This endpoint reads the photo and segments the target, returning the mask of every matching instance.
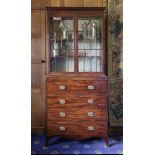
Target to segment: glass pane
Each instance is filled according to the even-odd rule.
[[[97,17],[93,18],[95,17],[91,18],[79,18],[78,21],[78,58],[79,72],[102,72],[102,39],[101,34],[102,18]]]
[[[74,72],[74,35],[73,22],[74,24],[73,18],[67,17],[51,17],[50,20],[50,59],[50,71],[53,72]]]

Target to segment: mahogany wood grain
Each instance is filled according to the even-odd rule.
[[[107,96],[100,95],[100,96],[97,94],[83,94],[85,95],[81,94],[82,95],[74,94],[65,94],[67,93],[61,95],[61,96],[57,94],[53,94],[50,96],[48,96],[46,100],[48,107],[59,108],[59,107],[62,108],[67,108],[67,109],[71,107],[75,107],[86,106],[94,107],[99,106],[99,107],[106,106],[107,104]],[[60,104],[60,100],[64,100],[65,102],[65,104]],[[88,103],[88,100],[93,100],[93,104]]]
[[[108,137],[108,97],[108,83],[106,69],[107,68],[106,63],[103,63],[103,72],[97,73],[93,72],[85,73],[78,73],[78,50],[77,52],[78,47],[77,39],[78,41],[77,32],[77,17],[104,17],[104,12],[105,8],[101,7],[104,1],[99,0],[92,5],[99,6],[98,8],[95,7],[91,8],[89,7],[85,8],[75,7],[58,8],[60,7],[47,8],[47,12],[46,21],[47,22],[46,35],[47,68],[46,82],[46,134],[47,138],[46,145],[50,136],[58,136],[62,137],[80,139],[84,139],[92,137],[100,137],[105,138],[106,142]],[[74,17],[74,23],[75,49],[74,55],[75,63],[75,71],[71,73],[65,73],[63,72],[59,73],[49,72],[50,59],[49,52],[50,51],[48,30],[49,20],[52,16],[57,17]],[[106,43],[106,35],[102,35],[103,43],[103,47]],[[106,46],[103,50],[104,61],[106,61]],[[88,104],[88,99],[94,99],[94,104],[92,105]],[[60,104],[58,100],[65,100],[65,104]],[[87,0],[83,3],[88,6],[91,4]],[[95,88],[91,90],[88,89],[88,86],[92,86]],[[69,1],[70,0],[66,0],[64,5],[68,5]],[[64,90],[60,90],[60,86],[65,86]],[[94,130],[88,130],[88,127],[93,127]],[[60,130],[60,127],[65,127],[64,131]],[[104,27],[101,31],[105,34]],[[107,22],[103,22],[103,27]],[[74,3],[75,1],[71,2]]]
[[[106,112],[107,107],[105,106],[99,107],[93,108],[95,107],[81,106],[79,107],[70,107],[69,109],[65,108],[48,108],[47,113],[48,111],[47,117],[48,121],[54,121],[61,122],[65,121],[69,123],[69,122],[73,122],[72,120],[76,121],[80,120],[81,123],[83,119],[84,120],[91,120],[96,119],[107,120],[107,110]],[[60,117],[60,112],[66,113],[64,117]],[[92,112],[94,113],[92,117],[88,116],[88,112]]]
[[[104,137],[102,136],[106,135],[107,127],[107,123],[103,121],[99,121],[97,120],[93,122],[87,121],[82,121],[82,123],[80,122],[75,122],[75,121],[69,124],[65,124],[54,122],[56,123],[49,124],[49,128],[47,130],[47,135],[62,136],[60,137],[72,138],[80,140],[86,139],[92,137]],[[60,131],[60,126],[61,126],[65,127],[65,131]],[[94,130],[88,130],[89,125],[94,127]]]
[[[48,82],[47,80],[47,86],[46,84],[47,90],[47,94],[53,93],[56,92],[67,92],[74,91],[72,92],[76,91],[81,93],[84,92],[91,93],[98,92],[102,93],[101,92],[106,94],[107,92],[107,82],[105,81],[85,80],[63,80],[61,81],[56,81]],[[60,90],[59,87],[60,86],[62,85],[65,86],[65,90]],[[89,91],[88,86],[92,86],[95,88],[91,90],[90,89]]]
[[[50,73],[46,76],[47,80],[51,81],[56,80],[54,81],[62,79],[67,79],[65,78],[72,80],[85,80],[89,79],[94,80],[106,80],[108,79],[106,75],[103,73],[96,73],[92,72],[82,73],[76,73],[72,74],[74,73],[69,73],[69,72],[65,74],[66,73],[59,72],[55,73],[57,72],[53,73],[52,72]]]

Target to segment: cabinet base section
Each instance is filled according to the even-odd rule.
[[[79,140],[79,141],[85,140],[90,138],[96,138],[99,137],[99,138],[103,138],[103,141],[105,141],[106,146],[109,147],[110,145],[109,145],[109,139],[108,136],[104,136],[104,135],[101,137],[101,136],[98,136],[96,137],[96,136],[95,137],[88,137],[88,138],[74,137],[75,136],[67,137],[67,136],[64,136],[62,138],[66,138],[66,139],[75,139],[75,140]],[[49,142],[52,137],[54,137],[54,136],[49,136],[49,135],[46,135],[46,137],[45,137],[45,147],[48,147],[49,146]],[[61,137],[60,137],[61,138]],[[54,144],[54,143],[53,143]]]

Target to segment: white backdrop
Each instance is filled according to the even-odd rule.
[[[155,124],[155,90],[154,92],[155,84],[155,73],[154,69],[155,63],[154,58],[155,60],[155,22],[154,18],[155,10],[154,8],[155,4],[155,0],[149,0],[145,1],[139,0],[129,0],[131,1],[124,0],[124,50],[123,48],[124,54],[124,154],[127,155],[147,155],[154,154]],[[9,154],[24,155],[29,155],[31,152],[31,129],[30,125],[31,115],[31,77],[30,73],[31,59],[31,11],[30,0],[1,0],[0,19],[1,19],[0,28],[0,54],[1,58],[0,63],[0,74],[1,72],[0,81],[0,121],[1,125],[0,130],[0,154],[11,155]]]

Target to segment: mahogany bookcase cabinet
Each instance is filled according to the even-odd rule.
[[[47,146],[50,138],[53,136],[59,136],[64,138],[68,138],[82,140],[93,137],[102,137],[108,146],[108,106],[107,97],[108,91],[107,82],[106,44],[106,20],[104,14],[105,8],[47,8],[46,23],[47,26],[46,31],[46,45],[47,65],[46,88],[46,129],[46,140],[45,145]]]

